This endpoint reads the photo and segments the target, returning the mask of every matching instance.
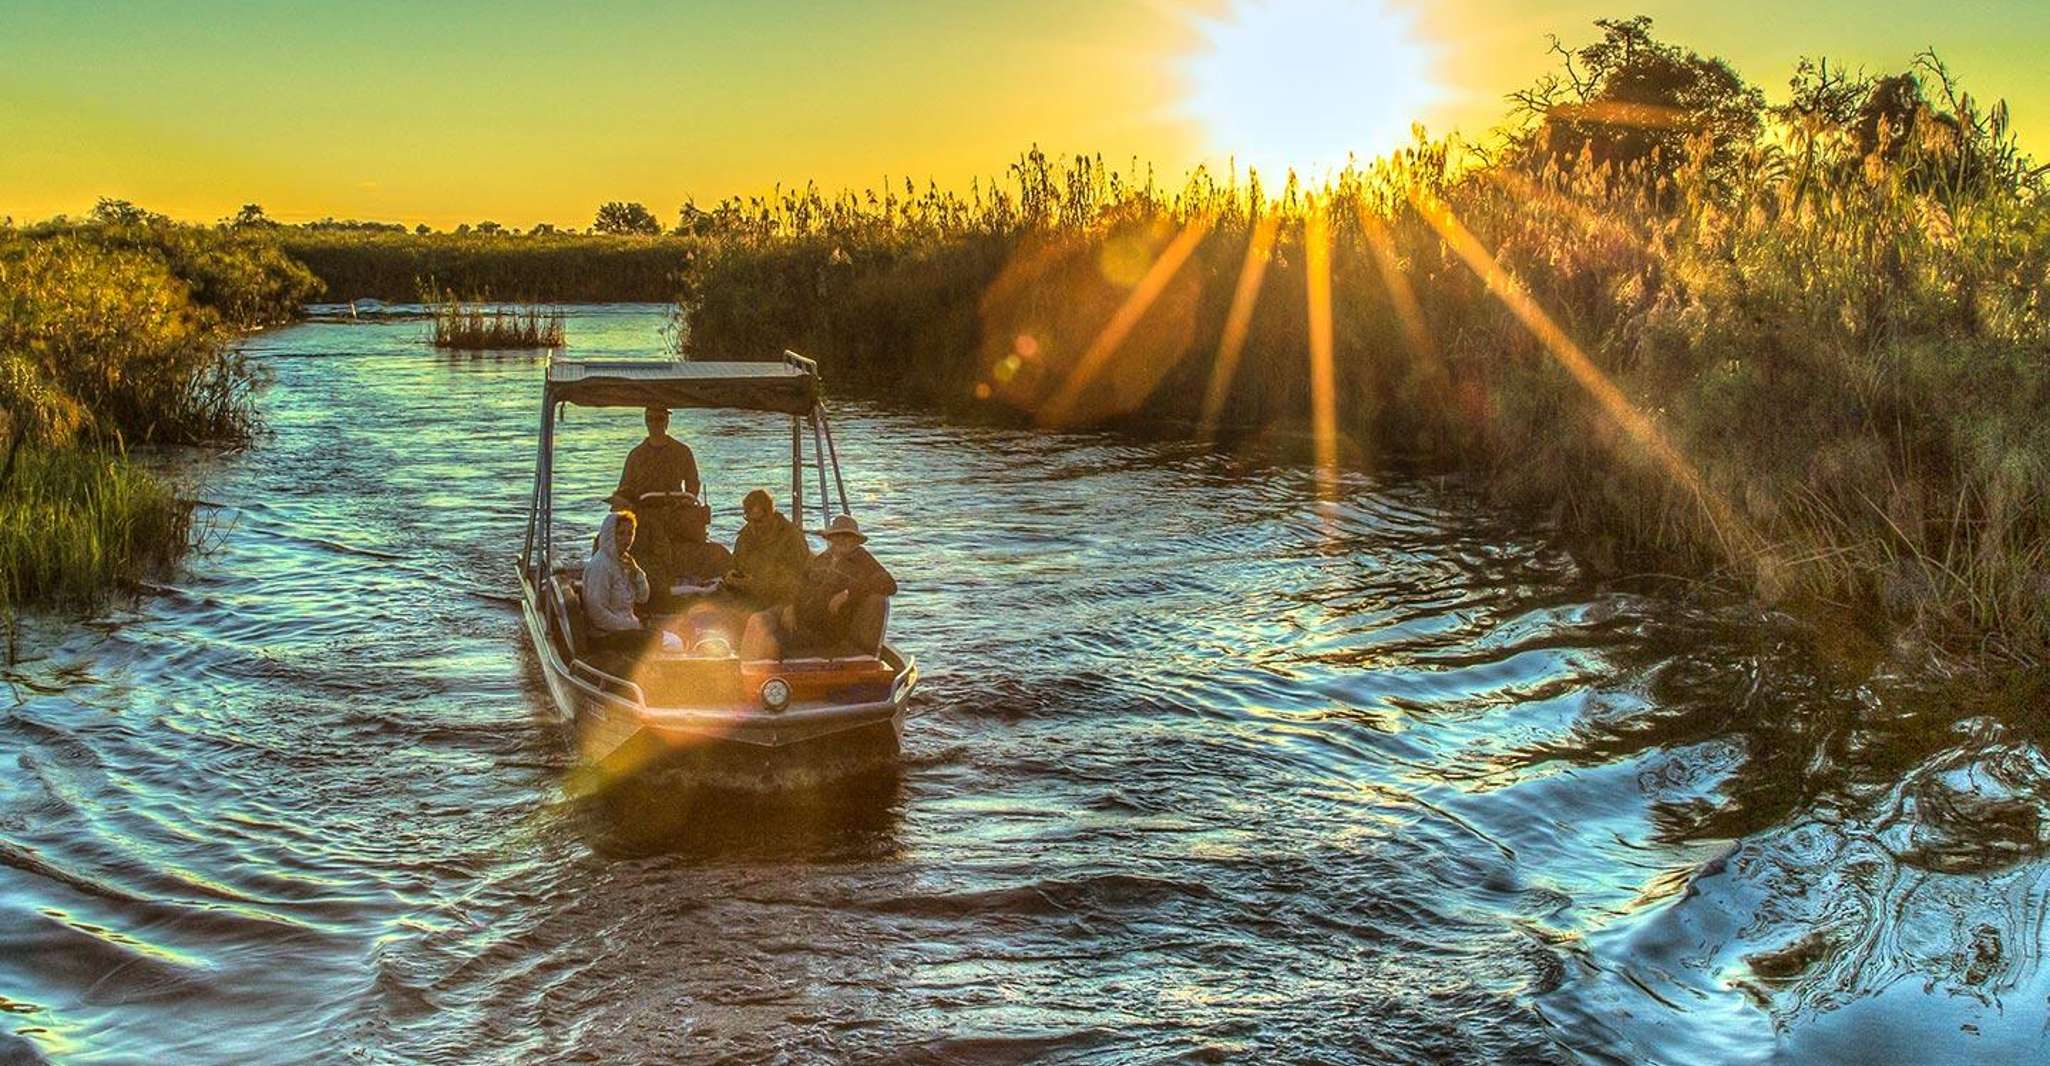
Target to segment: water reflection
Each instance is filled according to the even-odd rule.
[[[277,382],[263,401],[273,432],[247,453],[201,457],[187,471],[222,519],[220,544],[148,595],[88,625],[28,625],[0,743],[0,1056],[76,1061],[642,1059],[970,1061],[2030,1061],[2044,1057],[2047,767],[2038,695],[1921,690],[1874,672],[1873,654],[1817,654],[1816,634],[1737,605],[1588,582],[1568,557],[1451,482],[1346,474],[1321,514],[1312,473],[1171,443],[973,426],[835,396],[849,494],[904,589],[892,627],[926,667],[925,693],[894,774],[781,804],[662,786],[581,802],[508,594],[534,458],[536,359],[438,359],[419,321],[312,323],[255,339]],[[746,489],[788,478],[774,424],[695,413],[677,426],[698,450],[723,536]],[[560,536],[588,538],[639,420],[578,411],[564,420]],[[659,350],[661,309],[591,307],[570,318],[570,343],[587,355]]]
[[[901,768],[893,767],[825,786],[778,796],[708,787],[678,775],[628,782],[574,804],[582,839],[596,852],[618,859],[670,855],[694,861],[817,862],[870,862],[886,860],[898,851],[896,834],[903,813],[904,779]]]

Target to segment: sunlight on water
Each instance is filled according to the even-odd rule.
[[[533,466],[539,359],[435,355],[406,321],[317,322],[254,337],[250,350],[276,374],[263,403],[272,432],[248,453],[197,459],[189,483],[216,518],[214,545],[148,595],[85,625],[26,625],[0,750],[0,1061],[670,1058],[1066,1061],[1309,1059],[1324,1061],[2034,1061],[2050,1053],[2041,1024],[2050,770],[2038,736],[1975,708],[1817,663],[1783,621],[1589,583],[1569,559],[1452,484],[1275,466],[1126,437],[974,427],[849,399],[834,408],[850,493],[875,550],[904,582],[893,631],[929,670],[897,774],[781,805],[639,788],[590,804],[565,799],[569,757],[523,643],[512,578]],[[697,447],[722,537],[750,486],[787,486],[787,430],[760,416],[685,413],[675,430]],[[576,411],[563,423],[562,538],[588,538],[639,423],[631,412]],[[569,343],[591,355],[661,351],[661,308],[574,308]]]

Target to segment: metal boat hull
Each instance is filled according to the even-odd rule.
[[[883,659],[899,672],[887,699],[862,704],[794,707],[778,714],[754,707],[652,707],[598,687],[562,659],[533,586],[525,582],[522,606],[529,638],[559,719],[572,736],[579,756],[574,791],[601,791],[627,779],[676,778],[698,785],[748,791],[776,791],[820,786],[893,764],[898,755],[905,707],[917,677],[916,667],[885,645]]]

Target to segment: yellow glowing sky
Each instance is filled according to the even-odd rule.
[[[0,0],[0,214],[23,220],[83,211],[104,194],[187,218],[213,220],[252,200],[287,221],[331,215],[409,222],[586,225],[600,200],[640,199],[668,221],[687,195],[703,200],[812,179],[829,189],[909,176],[955,185],[998,172],[1027,145],[1154,161],[1169,179],[1197,160],[1222,161],[1221,134],[1302,144],[1260,117],[1258,94],[1205,92],[1202,60],[1251,17],[1230,8],[1262,0],[1016,0],[774,3],[465,3]],[[2050,84],[2040,60],[2050,41],[2050,2],[1729,0],[1713,6],[1678,2],[1521,4],[1505,0],[1265,0],[1319,16],[1369,40],[1349,50],[1342,34],[1308,34],[1289,84],[1320,86],[1293,133],[1381,129],[1405,109],[1433,130],[1483,131],[1503,114],[1502,94],[1546,70],[1545,33],[1584,42],[1596,16],[1651,13],[1661,36],[1728,59],[1770,95],[1782,90],[1797,55],[1822,54],[1877,71],[1903,68],[1918,49],[1934,46],[1979,96],[2008,98],[2025,148],[2050,151]],[[1276,145],[1234,144],[1241,156],[1271,156]],[[1408,71],[1401,86],[1377,93],[1391,71]],[[1389,43],[1405,25],[1422,48]],[[1437,87],[1419,92],[1417,71]]]

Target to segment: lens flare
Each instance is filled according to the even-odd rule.
[[[1066,425],[1075,418],[1078,403],[1085,392],[1104,370],[1127,336],[1151,307],[1210,229],[1211,219],[1199,218],[1192,220],[1171,240],[1137,282],[1126,299],[1080,357],[1060,388],[1039,411],[1037,420],[1040,425]]]

